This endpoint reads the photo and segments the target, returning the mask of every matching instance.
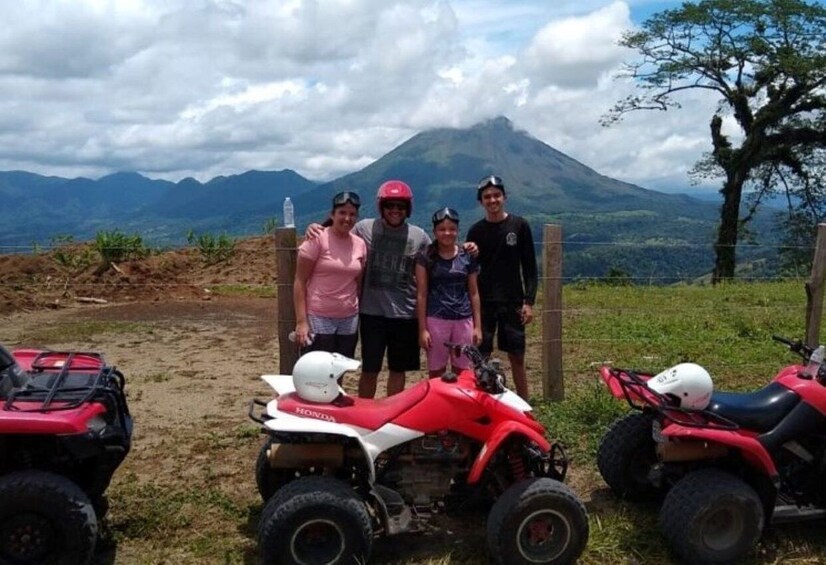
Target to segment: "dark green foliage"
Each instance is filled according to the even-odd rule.
[[[112,263],[116,263],[124,260],[145,258],[149,253],[149,251],[144,244],[141,236],[136,234],[130,235],[125,234],[116,229],[111,231],[101,231],[97,232],[95,240],[95,248],[100,255],[102,260],[102,265],[107,267]]]
[[[606,123],[612,123],[629,111],[680,107],[675,97],[687,90],[704,89],[719,97],[718,110],[709,118],[713,151],[699,163],[696,171],[723,179],[723,201],[715,251],[714,282],[734,277],[736,248],[743,225],[749,222],[761,196],[742,214],[743,191],[752,188],[762,195],[779,189],[800,199],[800,205],[809,208],[818,192],[811,187],[823,160],[816,157],[826,146],[826,97],[822,96],[826,75],[826,8],[821,3],[798,0],[707,0],[683,3],[680,8],[659,12],[644,22],[640,29],[627,32],[619,43],[640,53],[638,58],[627,65],[627,73],[642,91],[619,102],[606,117]],[[733,138],[723,130],[723,117],[733,117],[740,129]],[[796,181],[806,188],[806,197],[793,194],[792,186]]]
[[[217,237],[212,234],[207,233],[196,235],[191,229],[187,236],[187,240],[189,244],[195,246],[198,250],[204,262],[208,264],[213,264],[230,260],[235,252],[235,241],[222,233]]]

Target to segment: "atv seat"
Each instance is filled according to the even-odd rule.
[[[748,430],[760,433],[766,432],[772,429],[798,404],[800,397],[793,391],[777,383],[772,383],[757,391],[746,393],[714,392],[706,410],[729,420]]]
[[[429,380],[425,380],[395,395],[379,399],[366,399],[346,397],[347,402],[317,403],[304,400],[295,393],[289,393],[278,398],[278,409],[283,412],[295,414],[304,417],[310,417],[375,431],[421,401],[426,396],[430,386]]]

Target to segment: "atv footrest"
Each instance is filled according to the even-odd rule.
[[[826,517],[826,509],[812,506],[802,507],[792,504],[786,504],[784,505],[779,505],[775,507],[772,519],[772,524],[779,524],[799,521],[820,519]]]

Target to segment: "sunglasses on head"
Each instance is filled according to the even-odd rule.
[[[346,191],[336,194],[333,198],[333,207],[341,206],[349,202],[355,206],[356,208],[360,207],[360,198],[358,194],[353,192]]]
[[[389,210],[408,210],[408,205],[404,202],[394,202],[382,202],[382,209]]]
[[[448,207],[446,207],[439,210],[433,214],[432,219],[432,223],[435,225],[440,223],[446,219],[448,219],[454,222],[459,223],[459,215],[457,211]]]
[[[490,175],[483,178],[479,181],[477,189],[480,190],[489,186],[502,189],[504,188],[504,184],[501,178],[494,175]]]

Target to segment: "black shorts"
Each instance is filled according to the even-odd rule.
[[[525,329],[521,319],[522,303],[507,304],[499,303],[483,303],[481,307],[482,341],[479,348],[481,353],[487,356],[492,352],[494,335],[498,332],[497,347],[500,351],[516,354],[525,353]]]
[[[418,341],[418,323],[416,319],[399,319],[360,314],[360,327],[362,366],[362,372],[377,373],[381,371],[385,350],[387,351],[387,363],[390,371],[399,372],[420,370],[420,349]]]

